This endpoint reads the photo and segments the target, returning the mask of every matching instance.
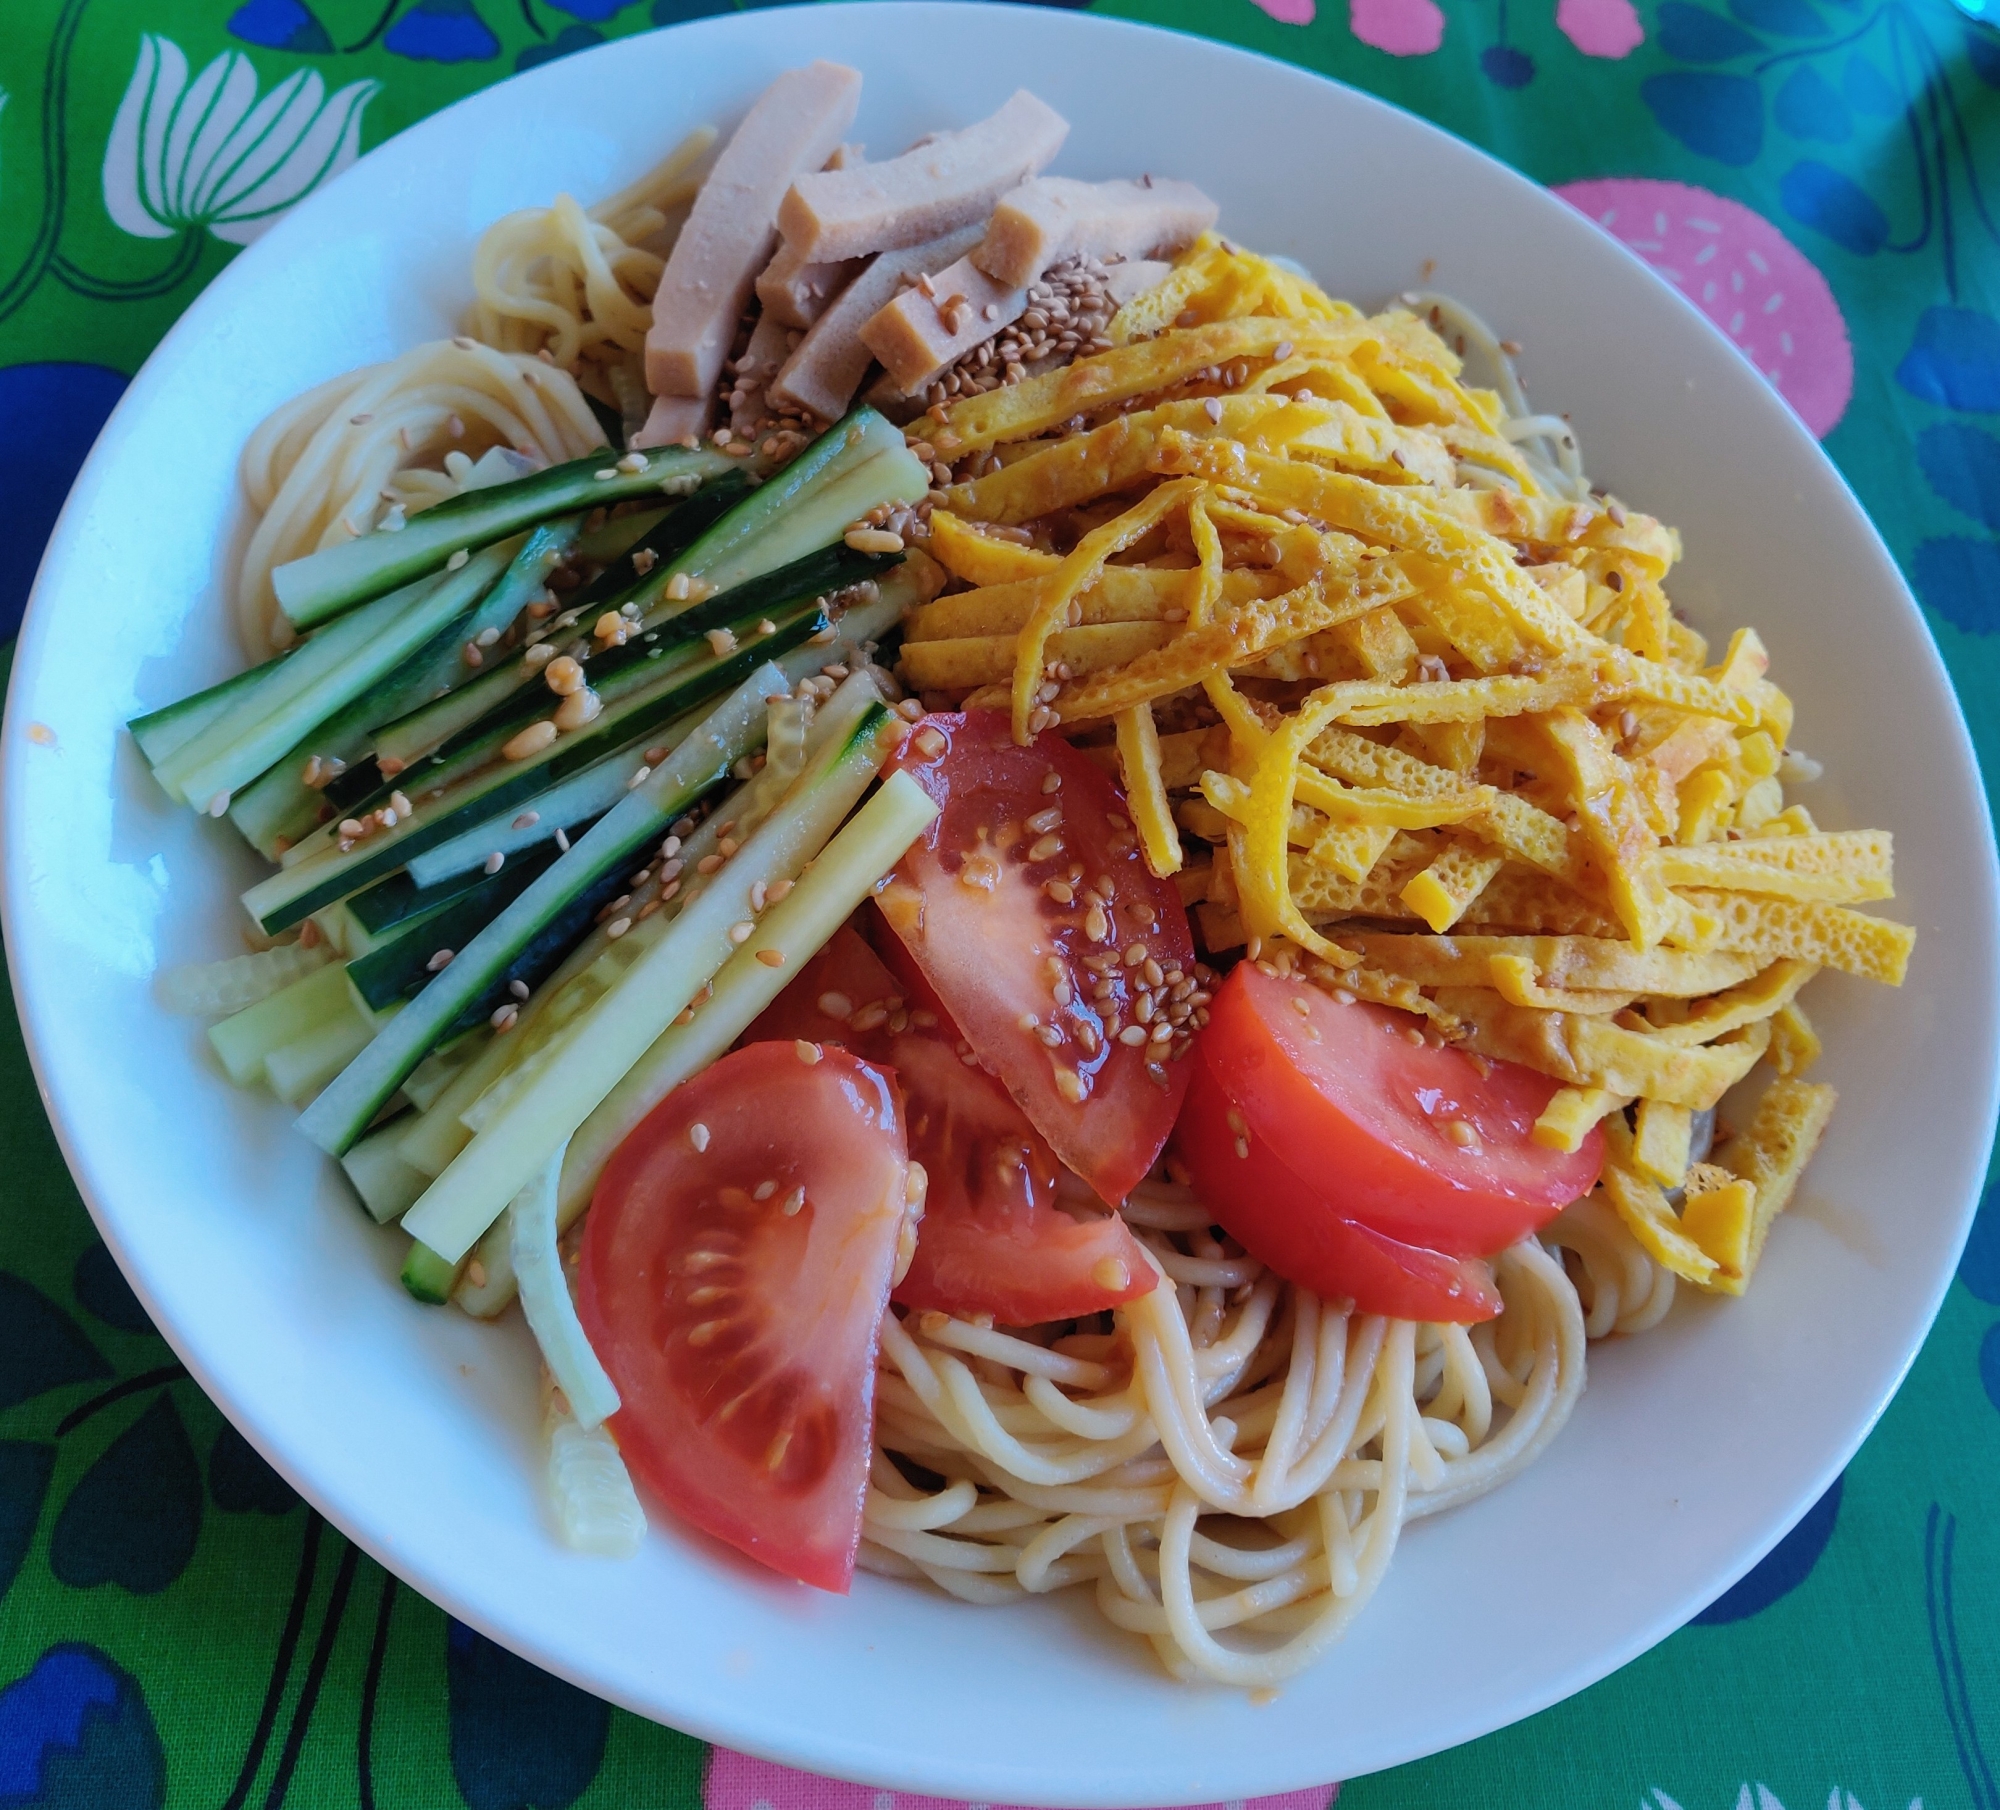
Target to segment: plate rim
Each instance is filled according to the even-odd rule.
[[[50,598],[119,439],[146,409],[183,346],[230,312],[239,269],[257,270],[309,226],[318,199],[350,178],[345,172],[298,204],[264,239],[245,248],[190,302],[131,380],[77,476],[47,543],[13,652],[0,761],[0,922],[23,1041],[46,1116],[93,1223],[162,1335],[203,1392],[316,1512],[391,1573],[451,1615],[513,1652],[511,1631],[438,1574],[364,1531],[362,1511],[318,1489],[311,1476],[232,1409],[233,1393],[195,1350],[191,1334],[162,1316],[148,1278],[131,1264],[91,1162],[52,1092],[44,1048],[47,975],[24,970],[33,938],[16,855],[18,813],[8,809],[21,783],[15,703],[32,682],[53,607]],[[982,5],[981,15],[1010,14],[1035,28],[1184,39],[1210,57],[1262,63],[1301,83],[1334,88],[1348,105],[1389,115],[1439,137],[1532,197],[1527,204],[1574,212],[1559,195],[1465,138],[1407,109],[1308,67],[1195,32],[1116,17],[1007,2]],[[669,1725],[700,1738],[833,1778],[909,1792],[975,1796],[964,1776],[944,1783],[920,1763],[902,1769],[849,1736],[845,1753],[787,1738],[787,1725],[764,1720],[751,1729],[699,1712]],[[1980,1199],[1976,1180],[1963,1201],[1951,1258],[1929,1282],[1925,1313],[1850,1431],[1818,1465],[1794,1506],[1736,1564],[1714,1594],[1733,1586],[1777,1545],[1850,1462],[1903,1384],[1942,1307]],[[1657,1611],[1625,1639],[1515,1692],[1505,1721],[1456,1730],[1389,1766],[1419,1759],[1535,1715],[1613,1673],[1676,1631],[1702,1605]],[[1792,417],[1796,439],[1818,459],[1869,539],[1914,634],[1912,643],[1954,706],[1944,728],[1963,772],[1984,795],[1977,751],[1943,653],[1879,529],[1821,443]],[[1053,1778],[1040,1787],[990,1765],[973,1783],[988,1802],[1151,1806],[1194,1800],[1156,1793],[1078,1792]],[[485,86],[384,139],[353,166],[449,136],[460,110],[488,104],[502,86],[537,83],[556,72],[551,64]],[[697,19],[622,37],[560,61],[568,65],[618,57],[639,39],[754,31],[756,12]],[[649,1720],[660,1719],[651,1703],[543,1650],[522,1657],[572,1684]],[[1740,362],[1743,377],[1765,384],[1747,358],[1695,304],[1627,247],[1614,241],[1618,254]],[[967,0],[834,0],[814,13],[882,15],[908,23],[928,14],[963,14]],[[1990,812],[1979,821],[1972,875],[1989,904],[2000,898],[2000,869]],[[1987,1054],[1984,1115],[1989,1150],[2000,1111],[2000,1050]],[[1261,1794],[1308,1789],[1327,1781],[1288,1775],[1252,1781]],[[1988,1003],[2000,1008],[2000,975]]]

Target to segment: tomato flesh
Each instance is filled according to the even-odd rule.
[[[1502,1305],[1489,1265],[1477,1258],[1457,1257],[1404,1243],[1346,1217],[1275,1156],[1268,1142],[1249,1136],[1239,1145],[1229,1117],[1242,1117],[1199,1050],[1174,1140],[1189,1168],[1196,1191],[1222,1226],[1254,1255],[1280,1273],[1330,1299],[1351,1298],[1360,1311],[1422,1321],[1470,1323],[1495,1317]]]
[[[840,1046],[895,1071],[903,1092],[909,1149],[930,1180],[913,1263],[892,1294],[899,1303],[963,1315],[990,1314],[1001,1324],[1019,1326],[1082,1317],[1148,1293],[1156,1279],[1135,1238],[1116,1214],[1074,1218],[1056,1204],[1058,1164],[1049,1146],[997,1081],[959,1056],[964,1041],[919,972],[892,972],[855,931],[844,926],[752,1027],[751,1037],[798,1038]],[[899,971],[910,960],[890,935]],[[895,1017],[873,1009],[891,1000],[900,1002]]]
[[[892,1079],[837,1048],[808,1065],[787,1041],[735,1050],[667,1096],[618,1149],[598,1185],[584,1231],[577,1304],[587,1335],[622,1396],[610,1426],[632,1470],[677,1516],[776,1570],[833,1592],[850,1587],[871,1457],[874,1356],[907,1206],[904,1120]]]
[[[1428,1045],[1414,1016],[1359,1002],[1342,1004],[1326,991],[1246,961],[1218,989],[1197,1053],[1201,1065],[1176,1140],[1218,1222],[1278,1271],[1319,1292],[1350,1295],[1367,1311],[1405,1313],[1411,1298],[1426,1297],[1425,1319],[1479,1318],[1498,1308],[1479,1272],[1458,1273],[1451,1260],[1488,1258],[1526,1236],[1593,1185],[1602,1163],[1602,1137],[1594,1130],[1574,1154],[1535,1144],[1532,1129],[1560,1083],[1516,1064],[1477,1062],[1462,1050]],[[1395,1288],[1373,1282],[1379,1250],[1357,1271],[1354,1240],[1336,1225],[1371,1234],[1379,1242],[1419,1256],[1395,1258]]]
[[[894,761],[939,802],[940,816],[905,856],[878,902],[883,915],[965,1034],[982,1065],[995,1074],[1059,1157],[1110,1203],[1118,1203],[1153,1165],[1172,1127],[1186,1084],[1190,1027],[1183,1023],[1153,1042],[1153,1026],[1187,1013],[1170,992],[1193,974],[1192,940],[1176,888],[1147,870],[1115,783],[1088,756],[1052,733],[1019,748],[1003,712],[979,711],[926,717]],[[1137,1024],[1147,1036],[1135,1046],[1117,1034]]]

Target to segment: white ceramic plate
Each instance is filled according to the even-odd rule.
[[[273,1463],[341,1529],[432,1599],[536,1662],[643,1715],[810,1770],[985,1802],[1146,1805],[1246,1797],[1356,1775],[1476,1737],[1586,1686],[1672,1631],[1762,1556],[1844,1465],[1906,1371],[1951,1274],[1987,1155],[1995,1088],[1995,878],[1986,811],[1948,679],[1886,552],[1833,469],[1781,402],[1695,310],[1568,207],[1434,128],[1299,71],[1198,41],[1069,13],[939,3],[778,8],[619,43],[506,82],[406,132],[301,207],[218,278],[153,356],[104,432],[52,540],[19,649],[4,747],[5,927],[23,1023],[62,1144],[107,1240],[193,1374]],[[1537,402],[1573,414],[1594,475],[1685,531],[1676,597],[1711,635],[1754,617],[1799,708],[1797,739],[1830,769],[1808,800],[1828,824],[1893,826],[1903,914],[1923,931],[1909,984],[1899,994],[1830,976],[1812,994],[1842,1104],[1826,1148],[1742,1303],[1688,1302],[1654,1335],[1592,1353],[1589,1393],[1552,1452],[1500,1494],[1407,1534],[1388,1581],[1346,1645],[1268,1704],[1171,1683],[1083,1602],[986,1611],[867,1576],[847,1601],[784,1584],[656,1517],[644,1555],[622,1567],[565,1553],[545,1525],[528,1339],[413,1304],[394,1283],[400,1240],[375,1232],[276,1105],[232,1090],[149,992],[155,966],[238,948],[234,896],[251,866],[228,832],[165,806],[119,725],[239,666],[219,598],[242,522],[236,451],[269,407],[325,376],[452,329],[476,233],[506,209],[616,187],[698,120],[728,125],[775,72],[819,54],[865,69],[861,136],[881,150],[977,117],[1028,84],[1075,122],[1059,168],[1088,178],[1150,170],[1203,182],[1243,242],[1303,259],[1334,291],[1374,305],[1436,259],[1436,278],[1529,348]]]

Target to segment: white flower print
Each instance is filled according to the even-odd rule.
[[[261,235],[293,202],[356,160],[362,111],[381,84],[365,79],[328,95],[317,71],[295,72],[260,100],[256,73],[243,53],[231,50],[216,57],[190,83],[187,59],[177,45],[165,37],[147,33],[112,127],[102,170],[106,210],[121,229],[138,237],[158,239],[205,227],[218,239],[241,246]]]

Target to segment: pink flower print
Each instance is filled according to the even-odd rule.
[[[1349,24],[1355,36],[1372,47],[1397,57],[1418,56],[1433,53],[1440,47],[1445,29],[1445,15],[1432,0],[1349,0]]]
[[[1316,15],[1315,0],[1252,0],[1258,7],[1273,19],[1283,24],[1303,26],[1312,24]]]
[[[704,1810],[972,1810],[971,1806],[948,1800],[887,1791],[821,1778],[718,1747],[712,1750],[704,1790]],[[1200,1810],[1333,1810],[1339,1787],[1332,1786],[1221,1805],[1202,1806]],[[1009,1810],[1004,1806],[981,1806],[979,1810]]]
[[[1773,224],[1747,207],[1698,187],[1660,180],[1607,178],[1568,183],[1554,190],[1636,253],[1698,305],[1781,394],[1815,436],[1823,438],[1838,423],[1853,389],[1853,354],[1843,317],[1825,277]]]
[[[1627,56],[1644,41],[1644,28],[1630,0],[1559,0],[1556,12],[1557,27],[1584,55],[1615,60]]]

